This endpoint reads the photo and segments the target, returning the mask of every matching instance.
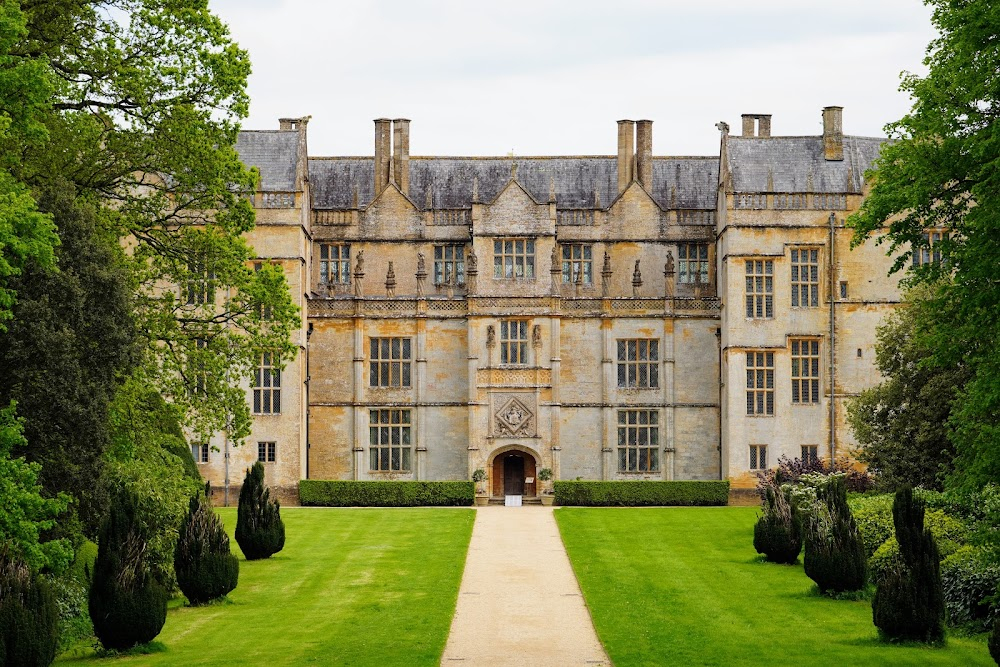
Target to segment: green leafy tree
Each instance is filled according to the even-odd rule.
[[[101,230],[98,207],[79,197],[73,184],[51,182],[39,198],[39,204],[57,220],[61,242],[58,252],[60,271],[33,263],[11,282],[19,292],[14,319],[0,338],[0,402],[16,401],[31,448],[25,452],[30,461],[41,464],[40,481],[48,497],[65,491],[73,496],[72,517],[65,517],[59,528],[64,535],[82,532],[94,537],[108,506],[104,478],[104,454],[109,442],[109,406],[123,377],[137,362],[138,339],[131,312],[131,282],[123,265],[123,253],[114,237]]]
[[[887,318],[877,331],[876,364],[885,381],[861,393],[848,403],[848,421],[861,447],[855,454],[857,459],[869,465],[883,486],[894,489],[906,484],[931,489],[941,489],[948,475],[952,472],[955,453],[948,428],[953,402],[968,380],[970,368],[960,361],[954,366],[940,366],[933,362],[934,349],[928,347],[925,328],[934,318],[931,286],[920,285],[909,290],[903,305]]]
[[[60,571],[71,561],[73,552],[70,544],[66,539],[46,540],[43,533],[53,528],[59,515],[66,510],[69,499],[64,493],[54,498],[44,498],[37,482],[39,465],[14,457],[16,449],[25,447],[27,443],[23,436],[21,423],[15,416],[14,405],[0,409],[0,544],[6,545],[10,558],[24,562],[34,573],[41,570]]]
[[[10,0],[0,3],[0,145],[37,146],[45,140],[47,133],[42,121],[52,93],[51,75],[43,58],[15,54],[16,48],[28,34],[27,20],[18,3]],[[12,175],[10,170],[18,163],[21,152],[0,151],[0,332],[10,317],[17,291],[7,283],[13,277],[18,276],[28,262],[50,267],[54,262],[53,248],[58,242],[51,218],[38,210],[29,190]]]
[[[182,412],[184,424],[201,438],[222,429],[237,443],[250,432],[251,417],[240,382],[250,376],[265,351],[287,362],[296,353],[289,336],[300,322],[280,268],[264,264],[259,271],[250,263],[255,254],[242,237],[254,224],[253,209],[246,195],[255,188],[256,176],[244,167],[233,148],[240,120],[247,113],[246,79],[250,69],[248,56],[233,43],[224,24],[209,11],[207,0],[51,0],[23,3],[28,35],[16,41],[15,52],[47,65],[52,98],[41,122],[49,140],[39,145],[9,145],[22,157],[15,176],[36,189],[55,179],[68,179],[82,196],[92,196],[102,203],[102,221],[110,232],[128,245],[127,267],[137,295],[132,304],[133,318],[146,344],[143,360],[148,380]]]
[[[130,497],[136,505],[136,518],[147,538],[147,565],[155,579],[168,590],[175,590],[177,582],[174,569],[174,549],[188,506],[189,498],[201,488],[201,480],[182,432],[176,407],[165,402],[138,373],[122,385],[111,407],[111,444],[106,454],[107,478],[111,494]]]
[[[1000,5],[989,0],[926,0],[933,9],[932,20],[940,35],[927,47],[927,76],[905,75],[901,88],[913,97],[912,111],[886,128],[890,138],[875,165],[872,190],[853,219],[856,244],[875,233],[888,243],[890,253],[898,253],[893,270],[905,269],[913,252],[926,250],[931,239],[923,234],[929,229],[943,231],[944,237],[935,244],[945,261],[925,263],[910,274],[909,281],[933,284],[926,313],[934,315],[921,330],[921,345],[933,353],[924,364],[941,368],[968,367],[969,378],[954,402],[949,421],[957,457],[952,484],[974,489],[1000,477],[1000,347],[995,344],[1000,338],[1000,283],[996,279],[996,268],[1000,263],[1000,125],[1000,51],[996,47],[996,26],[1000,24]]]

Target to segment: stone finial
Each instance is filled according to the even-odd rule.
[[[359,189],[357,183],[354,183],[352,190],[352,209],[359,209]]]
[[[730,130],[730,126],[725,121],[721,121],[715,124],[716,128],[720,130],[720,131],[723,136],[727,136]]]
[[[417,293],[418,298],[422,298],[424,294],[425,281],[427,276],[427,271],[426,271],[424,255],[418,252],[417,255],[417,269],[416,273]]]
[[[554,178],[550,176],[550,181],[549,196],[548,203],[556,203],[556,186]]]
[[[363,287],[362,283],[365,275],[364,270],[364,252],[362,249],[358,254],[353,276],[354,280],[354,289],[355,297],[361,297],[363,293]]]
[[[774,174],[773,167],[768,167],[767,188],[767,192],[774,192],[775,187],[774,184]]]
[[[517,178],[517,165],[516,161],[512,160],[511,169],[511,180],[516,180]]]
[[[479,182],[478,175],[475,175],[473,179],[472,203],[480,203],[479,194]]]
[[[535,323],[532,330],[532,344],[535,349],[540,348],[542,343],[541,326]]]
[[[396,281],[394,271],[393,262],[389,261],[385,284],[386,290],[386,294],[388,298],[395,298],[395,293]]]
[[[611,265],[611,261],[609,253],[604,251],[603,264],[601,275],[602,275],[602,297],[608,297],[610,293],[611,280],[613,272]]]
[[[487,330],[487,335],[486,342],[487,348],[491,349],[495,347],[496,340],[495,331],[495,325],[488,325]]]
[[[433,210],[433,183],[432,181],[428,183],[426,193],[425,210]]]
[[[632,281],[633,292],[633,296],[639,296],[639,291],[642,286],[642,278],[640,268],[640,260],[636,259],[635,264]]]
[[[601,202],[599,190],[595,184],[594,195],[594,209],[601,209]]]

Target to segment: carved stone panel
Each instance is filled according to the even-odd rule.
[[[494,437],[535,437],[537,428],[535,398],[533,394],[498,394],[493,396],[492,404],[493,408],[492,423]]]

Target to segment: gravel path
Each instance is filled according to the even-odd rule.
[[[487,506],[478,508],[455,614],[442,660],[444,666],[534,666],[611,665],[600,643],[559,535],[551,507],[532,506],[518,507]]]

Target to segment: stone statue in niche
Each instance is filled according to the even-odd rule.
[[[666,256],[666,260],[664,268],[664,275],[673,275],[675,271],[674,258],[672,252],[668,250]]]
[[[538,348],[541,346],[542,342],[541,326],[537,324],[533,326],[532,333],[532,343],[533,347]]]
[[[559,248],[559,244],[555,243],[552,250],[551,257],[551,267],[553,272],[556,272],[558,266],[560,268]]]
[[[467,273],[473,274],[477,272],[478,259],[476,253],[470,248],[467,261]]]
[[[355,297],[361,297],[363,293],[363,287],[362,283],[364,276],[364,258],[363,256],[364,252],[362,249],[358,254],[353,277],[354,277],[354,291]]]
[[[421,299],[424,295],[425,280],[427,276],[425,265],[424,254],[417,252],[417,268],[416,275],[417,297]]]
[[[488,325],[487,330],[487,334],[486,343],[487,347],[492,349],[495,345],[495,329],[494,325]]]
[[[396,283],[394,271],[393,262],[389,261],[388,270],[385,283],[387,298],[395,298],[395,291]]]

